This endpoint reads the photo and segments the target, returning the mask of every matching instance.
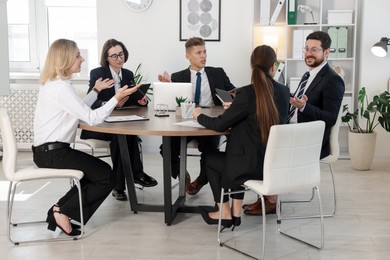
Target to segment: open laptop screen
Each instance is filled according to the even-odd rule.
[[[157,104],[164,104],[168,105],[168,111],[175,111],[177,105],[176,101],[176,97],[180,97],[187,98],[187,101],[193,101],[192,84],[190,83],[167,82],[152,82],[153,92],[153,101],[155,110]]]

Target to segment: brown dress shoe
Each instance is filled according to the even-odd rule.
[[[249,204],[245,204],[241,207],[245,210],[250,210],[252,209],[262,207],[260,206],[261,204],[261,200],[259,197],[259,199],[254,202],[254,203]]]
[[[185,177],[185,190],[187,191],[191,182],[191,178],[188,172],[186,170]]]
[[[276,213],[276,203],[271,203],[267,200],[265,198],[265,214],[272,214]],[[245,209],[244,214],[249,215],[254,215],[259,216],[257,215],[262,215],[261,202],[260,202],[258,206],[252,209],[246,210]],[[260,198],[259,201],[261,201]]]
[[[185,190],[187,191],[189,186],[191,182],[191,178],[188,172],[189,171],[186,171],[185,176]]]
[[[203,185],[198,177],[197,179],[188,186],[187,193],[190,195],[196,195],[204,185],[204,183]]]

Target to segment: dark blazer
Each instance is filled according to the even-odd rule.
[[[302,113],[298,109],[298,123],[319,120],[325,121],[325,129],[321,153],[321,158],[327,157],[330,153],[330,145],[329,140],[331,127],[336,123],[339,113],[345,89],[344,81],[340,77],[327,63],[319,72],[305,92],[305,95],[309,98]]]
[[[91,70],[90,75],[89,87],[88,94],[92,90],[95,84],[96,80],[100,78],[104,79],[108,78],[113,79],[111,72],[109,67],[103,68],[105,67],[99,67]],[[107,101],[112,98],[115,94],[115,87],[110,88],[102,90],[98,95],[97,99],[92,106],[92,109],[99,108],[102,104],[102,102]],[[127,85],[130,87],[135,85],[134,77],[133,73],[129,70],[122,68],[121,71],[122,72],[121,87]],[[134,106],[139,105],[137,101],[142,98],[142,94],[136,92],[129,96],[128,101],[123,106]]]
[[[263,166],[265,151],[265,145],[261,144],[260,132],[257,121],[256,114],[256,102],[255,93],[251,84],[238,89],[236,95],[230,108],[224,111],[222,115],[212,118],[203,114],[199,115],[197,119],[199,123],[209,129],[220,131],[224,131],[231,128],[226,147],[226,154],[225,169],[223,173],[222,184],[224,188],[233,188],[244,183],[247,179],[263,179]],[[287,121],[289,98],[289,91],[286,87],[274,82],[274,99],[281,119]]]
[[[213,101],[216,106],[221,106],[222,104],[220,100],[216,97],[216,91],[215,89],[217,88],[229,91],[234,89],[235,87],[230,81],[224,70],[222,68],[212,67],[205,67],[205,71],[209,82],[210,88],[212,95]],[[191,73],[189,68],[172,74],[171,77],[172,82],[191,82]]]

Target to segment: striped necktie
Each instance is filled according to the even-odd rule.
[[[306,72],[302,78],[300,83],[299,86],[296,97],[300,99],[301,99],[304,93],[306,84],[310,75],[310,71]],[[295,112],[296,108],[290,105],[289,113],[288,118],[288,123],[290,120],[293,116]]]

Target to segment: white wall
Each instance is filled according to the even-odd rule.
[[[142,71],[149,82],[157,81],[157,75],[165,70],[169,73],[184,69],[189,65],[185,56],[184,41],[179,41],[179,0],[154,0],[151,6],[147,11],[139,13],[134,12],[127,8],[123,0],[110,1],[97,0],[98,38],[99,51],[107,39],[114,38],[123,42],[129,50],[130,56],[125,66],[134,72],[138,64],[142,63]],[[206,42],[208,56],[207,65],[224,68],[232,83],[237,87],[245,85],[250,83],[250,64],[249,60],[252,49],[253,1],[243,1],[223,0],[221,4],[221,42]],[[161,138],[151,138],[143,137],[144,142],[143,146],[145,150],[157,149],[161,142]]]
[[[163,71],[173,72],[184,68],[189,65],[184,56],[184,42],[179,42],[179,0],[155,0],[152,5],[146,12],[136,13],[128,9],[122,0],[111,1],[97,0],[98,22],[98,38],[99,50],[107,38],[115,38],[124,42],[129,50],[131,56],[125,67],[134,71],[139,62],[143,64],[143,72],[151,82],[157,79],[157,75]],[[238,87],[250,83],[250,74],[249,59],[252,48],[252,32],[254,0],[221,0],[221,42],[207,42],[208,58],[207,64],[211,66],[220,66],[224,68],[233,83]],[[370,47],[383,36],[390,37],[390,27],[386,25],[386,20],[390,6],[390,0],[373,0],[367,1],[361,0],[361,7],[360,36],[357,41],[360,48],[358,52],[359,74],[358,87],[365,86],[369,93],[376,93],[385,89],[387,80],[390,76],[390,54],[385,58],[377,58],[371,54]],[[385,132],[380,126],[377,127],[378,137],[376,152],[376,157],[389,159],[390,133]],[[155,138],[143,138],[145,149],[155,149],[162,140]]]
[[[372,45],[379,41],[381,37],[390,37],[390,28],[387,23],[390,7],[390,1],[386,0],[371,0],[369,1],[362,1],[362,15],[360,41],[360,60],[359,64],[360,76],[359,80],[360,84],[359,87],[366,87],[369,94],[377,94],[386,90],[387,85],[387,81],[390,76],[390,52],[385,58],[380,58],[373,55],[370,50]],[[375,155],[377,159],[383,159],[390,160],[390,154],[390,133],[383,130],[383,129],[380,125],[375,129],[378,133],[377,140],[376,153]]]

